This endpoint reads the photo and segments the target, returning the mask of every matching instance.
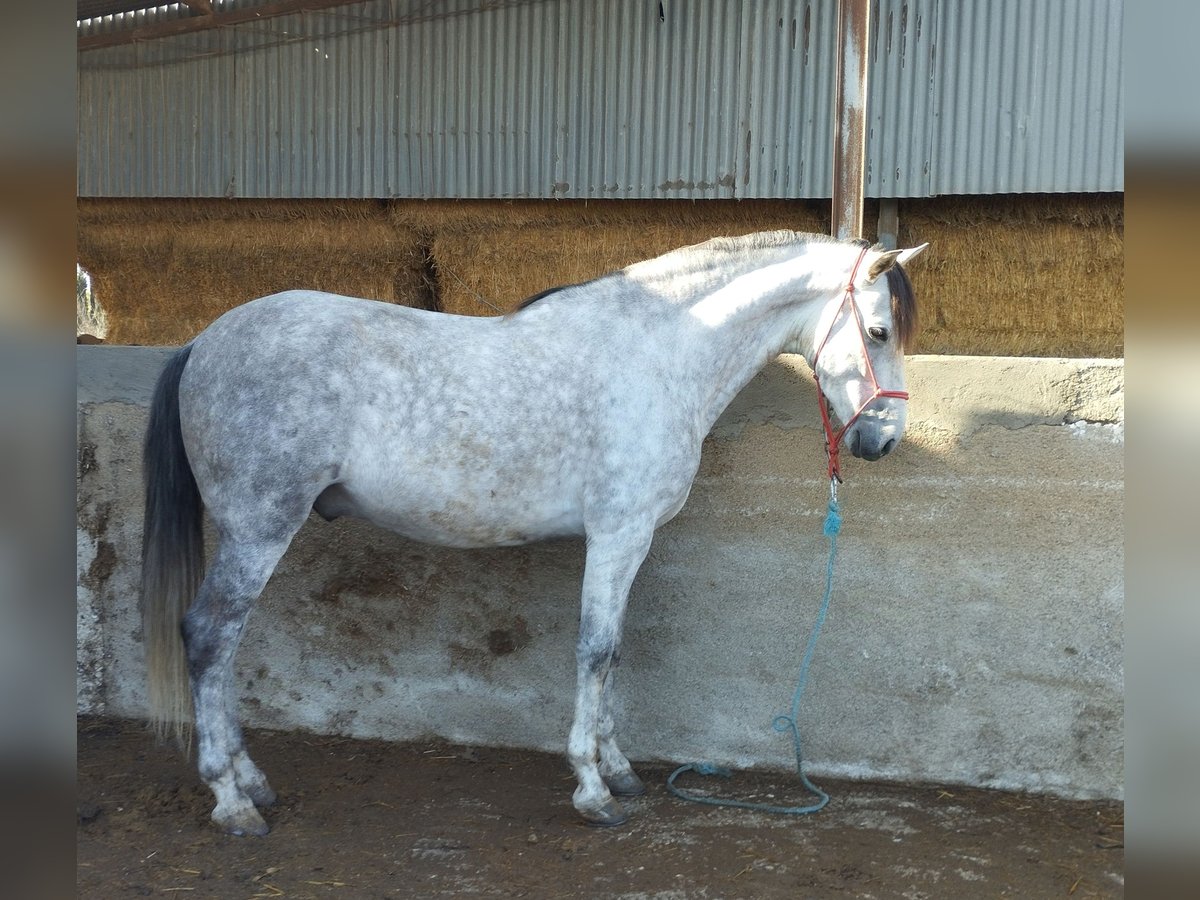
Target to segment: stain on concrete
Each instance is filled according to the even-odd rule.
[[[511,627],[492,629],[487,636],[487,645],[490,652],[495,656],[503,656],[511,654],[525,647],[530,641],[528,626],[524,618],[516,616]]]
[[[491,658],[487,652],[481,648],[468,646],[460,642],[455,641],[448,644],[448,650],[451,672],[460,671],[476,674],[481,674],[488,670]]]
[[[112,541],[102,540],[97,543],[96,553],[86,573],[81,579],[85,586],[95,591],[102,589],[112,575],[118,564],[118,557]]]
[[[97,446],[95,442],[91,441],[80,441],[78,451],[78,477],[82,479],[99,468],[97,457]]]
[[[1088,702],[1084,704],[1075,717],[1071,733],[1075,746],[1075,757],[1081,765],[1090,767],[1104,762],[1103,754],[1097,752],[1097,748],[1109,748],[1114,742],[1114,737],[1123,734],[1123,724],[1121,717],[1109,709],[1095,703]]]
[[[318,601],[335,605],[340,603],[347,594],[365,598],[393,597],[404,590],[392,573],[375,571],[371,568],[351,569],[346,568],[342,570],[329,581],[324,584],[315,596]]]
[[[496,659],[517,654],[532,642],[528,623],[521,615],[515,615],[509,620],[496,623],[494,627],[473,637],[451,642],[448,646],[451,667],[451,671],[462,671],[477,675],[483,675],[489,672]]]
[[[89,508],[81,507],[77,512],[77,523],[80,528],[91,537],[98,540],[102,539],[107,533],[112,513],[112,502],[100,502]]]
[[[367,635],[362,623],[356,619],[349,619],[343,621],[338,624],[337,632],[349,638],[358,640],[365,639]]]

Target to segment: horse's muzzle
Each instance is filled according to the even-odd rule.
[[[873,433],[864,434],[864,429],[854,429],[849,436],[849,448],[853,456],[870,461],[875,461],[890,453],[898,441],[895,437],[890,437],[885,434]]]

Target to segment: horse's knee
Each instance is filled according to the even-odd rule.
[[[615,637],[604,637],[582,636],[577,647],[577,658],[581,671],[602,679],[608,672],[612,668],[619,664],[620,652],[619,643]]]

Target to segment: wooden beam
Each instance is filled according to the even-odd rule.
[[[362,0],[278,0],[260,6],[196,15],[180,19],[156,22],[126,30],[80,36],[77,42],[77,50],[83,51],[128,44],[214,28],[225,27],[273,18],[305,11],[315,11],[358,3]],[[186,4],[195,10],[201,2],[207,4],[209,0],[195,0]]]
[[[870,12],[871,3],[867,0],[838,0],[837,67],[835,74],[835,114],[831,232],[838,239],[861,238],[863,231],[863,200],[867,135],[866,116]]]
[[[879,202],[879,215],[877,231],[877,240],[885,249],[892,250],[897,249],[899,224],[898,211],[898,200],[894,198],[881,198]]]

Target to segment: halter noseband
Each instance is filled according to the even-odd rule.
[[[826,438],[826,449],[828,460],[827,474],[833,484],[842,482],[839,463],[840,443],[848,430],[870,404],[880,397],[887,397],[907,400],[909,396],[907,391],[887,390],[881,388],[875,376],[868,352],[862,317],[854,300],[855,282],[859,268],[869,248],[864,247],[855,261],[841,304],[831,321],[814,355],[812,367],[818,390],[818,402]],[[848,305],[856,321],[861,342],[867,377],[872,387],[872,393],[858,408],[848,421],[835,433],[833,429],[830,414],[831,405],[820,384],[818,365],[820,355],[844,309]]]

